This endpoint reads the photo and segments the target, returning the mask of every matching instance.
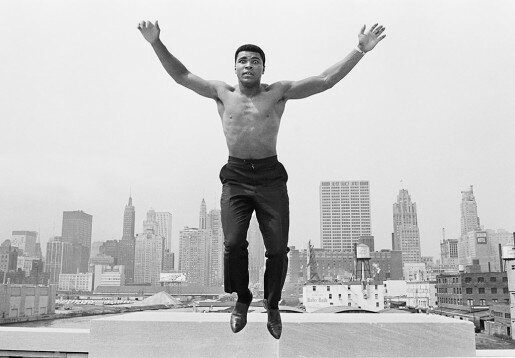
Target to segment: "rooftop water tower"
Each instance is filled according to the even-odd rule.
[[[355,244],[356,265],[355,274],[357,280],[364,282],[373,277],[371,275],[370,264],[370,249],[367,245],[363,244]]]

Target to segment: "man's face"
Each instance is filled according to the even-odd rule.
[[[255,52],[247,51],[242,51],[238,53],[235,66],[235,70],[237,77],[239,81],[245,84],[251,84],[260,82],[261,76],[264,72],[264,67],[262,59],[259,53]]]

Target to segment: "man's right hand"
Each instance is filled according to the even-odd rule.
[[[158,23],[157,19],[154,26],[151,21],[141,21],[138,26],[138,28],[144,37],[150,44],[154,44],[157,40],[159,40],[160,29]]]

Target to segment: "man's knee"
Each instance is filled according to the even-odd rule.
[[[285,247],[287,248],[273,248],[265,252],[265,256],[270,259],[277,258],[287,258],[287,255],[290,250],[289,247]]]

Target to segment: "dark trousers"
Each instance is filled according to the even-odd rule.
[[[255,210],[266,251],[266,264],[264,278],[264,297],[268,302],[269,308],[277,308],[286,276],[288,263],[289,201],[286,184],[288,176],[284,166],[277,160],[277,156],[257,160],[241,159],[230,156],[227,164],[220,170],[220,179],[223,185],[221,200],[221,217],[224,236],[224,286],[227,293],[237,292],[239,296],[248,295],[249,276],[248,267],[248,249],[247,232],[252,214]]]

